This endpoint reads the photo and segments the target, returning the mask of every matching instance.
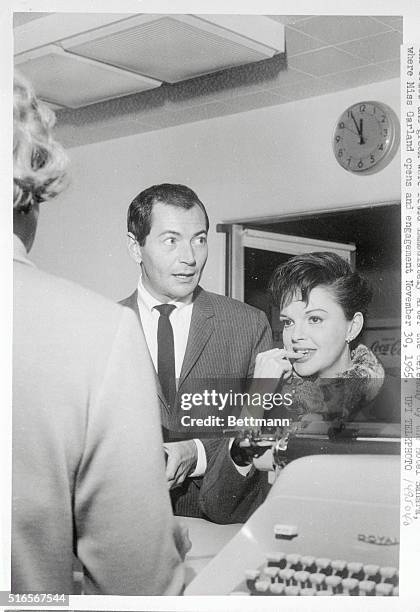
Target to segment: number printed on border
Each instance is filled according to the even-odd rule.
[[[65,607],[69,605],[69,595],[54,593],[41,593],[37,592],[23,593],[12,593],[5,591],[0,591],[0,607],[9,606],[28,606],[37,605],[61,607],[61,606]]]

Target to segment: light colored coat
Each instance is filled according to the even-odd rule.
[[[138,332],[138,323],[131,312],[79,286],[39,271],[21,254],[14,262],[14,301],[13,456],[12,577],[12,592],[72,593],[73,549],[85,569],[85,593],[130,595],[179,594],[183,589],[184,569],[175,544],[177,529],[172,515],[165,477],[161,434],[153,371],[144,339]]]

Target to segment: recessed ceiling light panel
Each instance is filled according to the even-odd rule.
[[[266,59],[284,50],[284,26],[263,16],[219,15],[139,15],[124,21],[102,27],[61,41],[63,48],[77,54],[171,83],[177,82],[224,69]]]
[[[111,99],[155,88],[161,85],[161,81],[141,76],[137,74],[69,53],[55,45],[47,45],[36,50],[27,52],[16,56],[15,63],[20,72],[29,79],[40,97],[54,104],[65,107],[76,108]]]

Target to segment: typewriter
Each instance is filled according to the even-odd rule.
[[[350,429],[333,436],[322,424],[294,438],[288,449],[290,461],[280,473],[267,498],[237,534],[188,586],[186,595],[333,596],[337,595],[388,596],[398,595],[400,466],[399,447],[399,425],[359,424],[352,423]]]

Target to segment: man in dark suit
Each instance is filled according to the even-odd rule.
[[[133,309],[139,318],[158,377],[158,392],[167,461],[166,472],[175,513],[190,516],[204,516],[199,501],[200,487],[208,462],[221,445],[219,440],[188,439],[188,433],[178,427],[181,413],[179,399],[183,393],[194,393],[204,390],[199,381],[219,378],[242,379],[252,377],[256,354],[271,347],[271,331],[264,313],[250,306],[232,299],[205,291],[198,285],[207,257],[207,235],[209,223],[205,208],[193,190],[183,185],[163,184],[144,190],[131,203],[128,212],[128,246],[131,257],[140,267],[141,273],[137,291],[120,303]]]

